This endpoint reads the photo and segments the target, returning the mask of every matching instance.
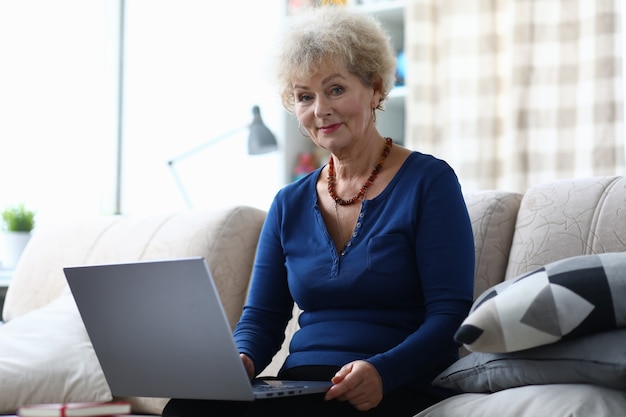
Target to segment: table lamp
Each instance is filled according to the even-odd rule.
[[[168,161],[168,165],[180,191],[188,207],[191,208],[192,204],[188,194],[175,168],[175,164],[196,154],[220,141],[232,136],[242,130],[249,128],[248,143],[248,155],[258,155],[274,151],[278,149],[277,142],[274,135],[263,122],[260,114],[260,110],[259,106],[253,106],[252,110],[253,118],[252,123],[238,128],[211,139],[204,143]]]

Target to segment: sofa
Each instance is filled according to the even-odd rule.
[[[145,215],[102,216],[62,220],[49,224],[41,224],[35,230],[16,267],[6,295],[3,311],[4,324],[0,326],[0,414],[13,414],[21,404],[71,401],[109,401],[112,397],[92,348],[62,271],[64,266],[203,256],[209,263],[229,321],[233,328],[238,319],[245,299],[260,230],[265,217],[265,211],[249,207],[226,207],[219,209]],[[160,414],[167,400],[158,398],[128,398],[135,414]]]
[[[228,207],[220,209],[146,215],[107,216],[63,221],[38,227],[20,259],[7,292],[0,329],[0,414],[13,414],[19,405],[29,403],[72,401],[106,401],[112,398],[63,276],[62,266],[197,256],[204,256],[209,262],[231,326],[235,325],[245,300],[259,233],[265,216],[265,211],[249,207]],[[513,352],[473,352],[471,346],[461,347],[461,358],[432,382],[460,392],[422,412],[415,417],[496,416],[622,416],[626,407],[626,337],[623,328],[614,328]],[[549,182],[536,185],[522,194],[497,190],[473,192],[465,196],[472,223],[476,247],[475,296],[478,301],[487,293],[528,273],[560,260],[598,254],[626,252],[626,177],[594,177]],[[160,414],[167,398],[128,398],[135,414]],[[275,375],[287,352],[288,341],[297,327],[298,308],[294,306],[294,319],[288,324],[285,343],[262,375]]]

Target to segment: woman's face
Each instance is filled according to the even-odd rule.
[[[306,79],[296,79],[293,83],[295,103],[295,113],[299,122],[306,130],[311,138],[316,144],[333,152],[364,138],[369,138],[370,133],[374,131],[373,109],[377,106],[380,99],[380,93],[372,87],[365,86],[358,77],[350,73],[344,68],[321,71]]]

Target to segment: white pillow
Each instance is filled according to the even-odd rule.
[[[39,403],[93,401],[110,401],[112,396],[90,342],[71,294],[68,289],[58,299],[39,309],[33,310],[0,326],[0,414],[14,414],[20,405]]]

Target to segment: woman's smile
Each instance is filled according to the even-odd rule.
[[[320,127],[319,130],[324,134],[331,134],[338,130],[342,125],[342,123],[334,123],[336,124],[332,124]]]

